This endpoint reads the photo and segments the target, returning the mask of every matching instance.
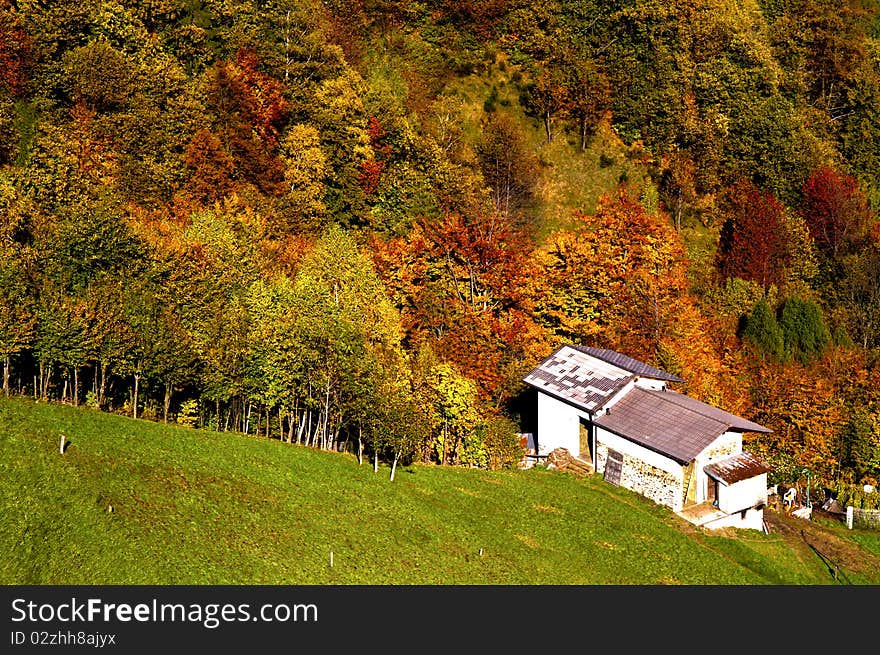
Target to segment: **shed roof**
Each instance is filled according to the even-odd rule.
[[[705,466],[704,470],[707,475],[727,485],[758,476],[771,470],[769,466],[747,450],[738,454]]]
[[[674,391],[653,391],[635,387],[611,407],[609,412],[595,419],[596,424],[612,432],[684,464],[692,460],[716,439],[728,430],[745,431],[756,429],[763,432],[770,432],[766,428]]]

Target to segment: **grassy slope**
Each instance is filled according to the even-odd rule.
[[[2,514],[0,584],[790,584],[826,584],[830,581],[820,561],[794,556],[781,537],[750,532],[724,536],[703,534],[642,497],[600,481],[547,471],[490,472],[414,465],[401,470],[392,484],[384,467],[376,474],[350,456],[322,452],[251,437],[167,426],[63,406],[0,399],[0,510]],[[58,453],[60,432],[71,442],[64,456]]]

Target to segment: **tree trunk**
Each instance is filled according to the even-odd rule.
[[[327,449],[327,429],[329,417],[329,401],[331,385],[330,377],[328,376],[326,387],[324,409],[324,419],[322,429],[322,448]]]
[[[103,409],[105,400],[107,370],[109,366],[102,361],[99,365],[100,377],[100,381],[98,395],[98,405],[99,409]]]
[[[138,398],[140,373],[136,372],[134,375],[133,403],[133,418],[137,419]]]
[[[73,397],[73,402],[74,406],[78,406],[78,390],[79,386],[78,377],[78,366],[74,366],[74,374]]]
[[[681,188],[679,186],[677,193],[676,207],[675,216],[675,230],[680,233],[681,227],[681,217],[683,205],[683,193]]]
[[[358,436],[358,460],[360,466],[363,462],[363,450],[362,433],[362,429],[359,425]]]
[[[395,452],[393,460],[390,476],[390,481],[393,482],[397,464],[400,456],[400,450]]]
[[[163,408],[163,421],[166,425],[168,421],[168,415],[170,408],[173,386],[172,382],[166,380],[165,389]],[[219,423],[219,416],[218,421]]]
[[[377,450],[374,450],[374,472],[375,474],[378,470],[378,454]]]
[[[3,386],[4,395],[9,396],[9,387],[10,365],[10,356],[7,354],[4,358]]]

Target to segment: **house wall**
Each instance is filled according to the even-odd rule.
[[[588,414],[577,409],[544,393],[538,392],[538,454],[545,455],[557,448],[566,448],[571,454],[576,456],[580,454],[580,417],[589,418]]]
[[[613,449],[623,456],[620,485],[641,494],[675,511],[680,511],[682,507],[682,496],[683,468],[677,462],[596,426],[596,452],[595,469],[597,473],[604,473],[608,457],[608,450]]]
[[[667,383],[663,381],[645,377],[639,377],[634,380],[634,385],[644,389],[658,391],[662,390],[666,387]]]
[[[728,485],[719,483],[718,506],[721,511],[730,514],[736,513],[760,504],[767,504],[767,473],[760,475]]]
[[[709,477],[704,471],[704,467],[713,462],[738,454],[742,452],[742,433],[728,431],[722,434],[701,452],[695,459],[696,464],[695,468],[696,498],[697,504],[707,500]]]
[[[732,514],[724,516],[714,521],[704,524],[703,528],[716,529],[728,527],[760,530],[764,531],[763,516],[763,508],[759,509],[751,509],[745,510],[745,517],[742,512],[736,512]]]

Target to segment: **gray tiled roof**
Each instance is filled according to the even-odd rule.
[[[769,433],[773,431],[761,425],[725,411],[712,405],[704,403],[684,394],[672,391],[651,393],[662,393],[667,401],[677,404],[685,408],[705,415],[727,424],[735,431],[748,432]]]
[[[633,377],[628,370],[589,355],[580,349],[567,345],[559,348],[551,355],[524,377],[523,381],[539,390],[591,412],[600,407]]]
[[[580,346],[572,346],[572,347],[612,364],[633,374],[654,379],[673,382],[685,382],[681,378],[612,350]]]
[[[743,425],[755,426],[765,433],[767,429],[674,391],[652,391],[635,387],[610,408],[610,412],[594,420],[596,424],[654,451],[672,458],[681,463],[686,463],[692,460],[718,437],[729,429],[745,431],[751,429]]]
[[[729,485],[747,479],[752,478],[766,472],[770,471],[770,467],[748,451],[738,454],[705,466],[704,470],[708,475]]]

